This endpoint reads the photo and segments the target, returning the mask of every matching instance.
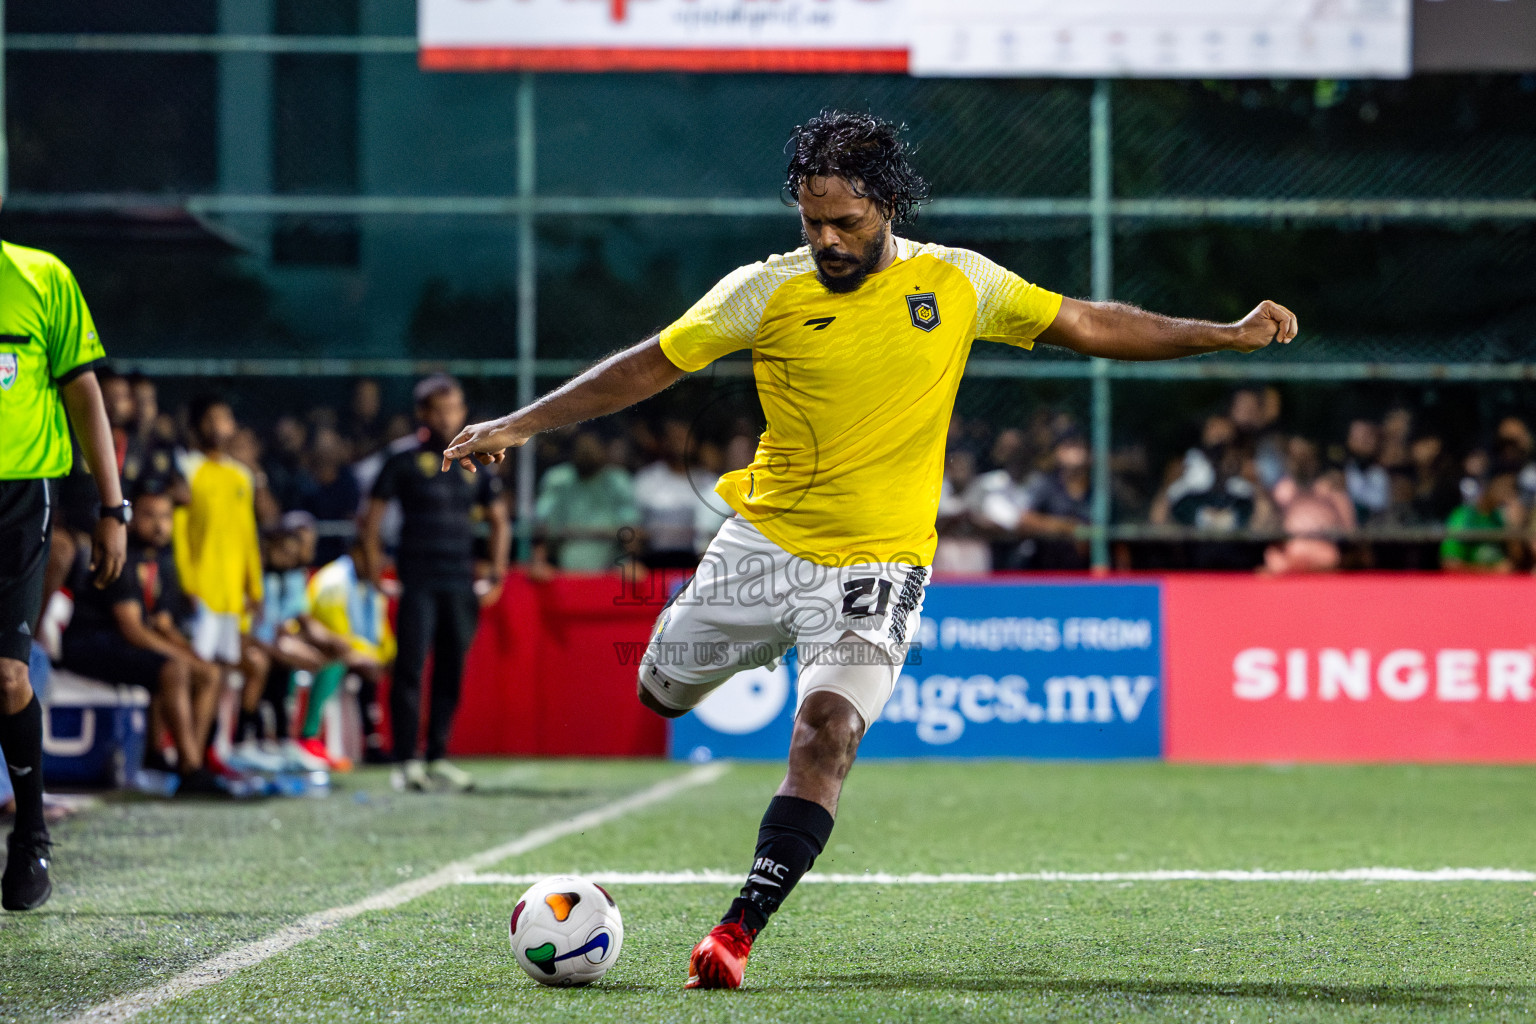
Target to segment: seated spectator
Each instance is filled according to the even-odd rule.
[[[296,621],[308,611],[307,585],[309,576],[301,566],[302,542],[297,533],[278,528],[267,533],[263,545],[264,574],[262,611],[252,624],[251,637],[269,658],[270,666],[260,704],[254,712],[242,711],[228,763],[241,770],[325,770],[329,764],[309,757],[291,741],[286,703],[295,667],[315,671],[318,667],[285,656],[283,648],[295,628]],[[265,712],[271,713],[270,725],[265,719]]]
[[[1440,523],[1461,503],[1461,496],[1455,467],[1439,434],[1427,431],[1415,435],[1409,446],[1410,469],[1414,479],[1414,507],[1417,514],[1423,520]]]
[[[314,486],[314,482],[309,476],[304,464],[309,434],[305,424],[292,414],[279,417],[273,429],[273,445],[268,449],[263,464],[269,488],[283,510],[290,511],[301,508]]]
[[[1265,551],[1264,568],[1274,574],[1333,571],[1339,568],[1341,558],[1338,537],[1346,528],[1338,503],[1307,490],[1297,494],[1285,507],[1281,524],[1287,538],[1280,544],[1272,545]]]
[[[972,522],[978,531],[991,541],[993,569],[1022,569],[1027,567],[1036,550],[1036,542],[1021,530],[1021,523],[1031,507],[1030,483],[1034,468],[1033,453],[1024,432],[1011,428],[1000,432],[993,446],[992,459],[1002,467],[977,477],[964,494],[964,500],[970,509]]]
[[[348,445],[338,432],[328,427],[315,431],[307,466],[312,486],[301,502],[299,508],[310,513],[321,522],[350,521],[357,515],[362,499],[362,493],[349,462]],[[328,535],[319,539],[316,556],[321,564],[329,563],[345,554],[348,547],[346,538]]]
[[[174,506],[168,494],[143,493],[134,501],[125,566],[117,581],[102,590],[94,586],[84,565],[72,583],[76,611],[62,638],[62,664],[71,671],[112,684],[138,686],[151,693],[151,748],[145,767],[166,767],[157,750],[161,724],[169,730],[175,745],[181,793],[211,793],[220,791],[212,775],[204,769],[205,742],[214,718],[222,673],[219,667],[195,655],[181,625],[188,611],[171,548]]]
[[[1287,459],[1285,473],[1273,489],[1273,501],[1282,512],[1298,497],[1311,496],[1327,502],[1333,506],[1341,530],[1352,533],[1357,527],[1355,508],[1348,495],[1341,474],[1336,470],[1323,472],[1318,446],[1311,440],[1299,436],[1291,438],[1287,445]]]
[[[938,505],[936,527],[938,537],[933,563],[934,573],[985,574],[991,570],[991,549],[971,516],[971,507],[964,497],[977,477],[975,453],[961,446],[948,452]]]
[[[1062,435],[1052,446],[1049,471],[1034,473],[1027,484],[1027,506],[1020,519],[1019,530],[1038,539],[1031,567],[1044,570],[1078,570],[1090,567],[1089,542],[1072,537],[1078,528],[1091,522],[1092,456],[1085,438],[1074,430]]]
[[[701,510],[706,509],[718,476],[700,467],[688,465],[690,430],[688,423],[679,419],[668,419],[662,425],[659,440],[660,459],[644,467],[634,475],[633,492],[643,538],[642,559],[647,568],[690,568],[697,565],[701,551],[697,529]]]
[[[1515,416],[1508,416],[1501,420],[1496,432],[1495,472],[1515,475],[1522,502],[1528,506],[1536,505],[1536,441],[1524,421]]]
[[[336,694],[348,672],[354,673],[360,682],[358,697],[364,734],[364,760],[369,763],[386,763],[391,760],[381,730],[382,715],[377,700],[377,683],[393,666],[398,647],[389,618],[388,599],[369,579],[367,546],[355,539],[349,553],[322,567],[310,580],[308,590],[310,621],[300,635],[331,661],[314,678],[299,743],[314,756],[329,757],[319,740],[325,704]]]
[[[1250,478],[1252,466],[1234,446],[1236,431],[1226,416],[1209,416],[1202,429],[1201,446],[1186,454],[1183,471],[1154,502],[1150,521],[1155,525],[1177,524],[1217,534],[1270,528],[1276,516],[1266,493]],[[1190,565],[1200,569],[1247,569],[1257,564],[1263,555],[1251,542],[1202,540],[1190,545]]]
[[[621,535],[621,531],[631,535],[639,519],[631,478],[625,470],[609,463],[607,447],[595,432],[579,431],[572,440],[571,459],[548,470],[540,482],[534,517],[540,533],[533,552],[534,574],[547,574],[553,567],[569,571],[609,571],[619,567],[622,559],[635,547],[633,540]]]
[[[148,445],[162,444],[177,448],[178,436],[176,422],[170,414],[161,410],[158,404],[158,394],[157,387],[153,380],[140,373],[133,373],[129,377],[137,413],[138,432]]]
[[[1372,420],[1357,418],[1350,423],[1345,444],[1346,456],[1343,467],[1346,490],[1355,507],[1356,521],[1363,521],[1385,509],[1389,501],[1389,483],[1386,469],[1380,464],[1381,430]]]
[[[1266,490],[1271,490],[1284,472],[1285,458],[1285,439],[1276,428],[1280,414],[1281,400],[1277,389],[1269,387],[1262,390],[1255,388],[1242,388],[1233,393],[1227,416],[1233,423],[1236,434],[1235,444],[1246,458],[1253,458],[1258,484]]]
[[[1390,410],[1382,420],[1380,431],[1381,443],[1380,464],[1387,469],[1389,473],[1406,469],[1410,463],[1409,450],[1413,434],[1413,415],[1411,411],[1400,406]]]
[[[379,450],[386,442],[386,421],[382,408],[382,394],[379,382],[371,378],[360,378],[355,383],[346,426],[345,438],[351,449],[353,460],[359,460]]]
[[[1476,504],[1480,495],[1484,492],[1493,475],[1492,468],[1492,458],[1487,450],[1479,447],[1469,450],[1464,456],[1462,462],[1461,476],[1458,487],[1460,496],[1459,504],[1466,505]]]
[[[1374,516],[1365,524],[1368,529],[1408,529],[1436,526],[1441,521],[1422,515],[1415,501],[1415,475],[1406,466],[1389,472],[1389,503],[1387,508]],[[1371,546],[1370,566],[1377,569],[1400,570],[1431,570],[1437,567],[1438,560],[1437,545],[1431,542],[1407,541],[1378,541]]]
[[[333,694],[346,672],[353,672],[376,689],[385,667],[376,657],[356,651],[347,640],[320,623],[312,614],[308,573],[303,566],[303,541],[295,531],[278,530],[267,538],[263,617],[252,634],[262,644],[273,663],[264,700],[273,707],[276,743],[261,747],[255,742],[265,723],[248,719],[244,740],[247,745],[240,753],[254,768],[276,756],[281,768],[310,770],[325,769],[349,770],[350,762],[330,758],[317,737],[322,700],[313,702],[313,729],[297,741],[290,739],[286,708],[294,671],[310,672],[316,679],[312,693]],[[372,742],[364,747],[382,752],[382,738],[378,736],[377,715],[363,715]]]
[[[1519,525],[1523,520],[1514,476],[1507,474],[1493,477],[1471,502],[1466,502],[1453,511],[1446,521],[1447,530],[1502,530],[1511,525]],[[1518,543],[1509,541],[1466,539],[1449,536],[1441,543],[1441,564],[1444,571],[1470,573],[1510,573],[1514,566],[1514,560],[1520,556]]]

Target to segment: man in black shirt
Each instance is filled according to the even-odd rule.
[[[167,493],[142,493],[134,500],[125,567],[117,580],[102,589],[92,586],[83,570],[74,580],[75,610],[62,639],[63,666],[69,670],[110,684],[140,686],[152,694],[151,717],[169,729],[176,746],[182,793],[217,791],[211,775],[203,770],[204,742],[215,714],[221,676],[220,668],[197,657],[178,624],[188,612],[187,599],[180,586],[171,545],[174,504]],[[152,750],[148,762],[158,761],[158,751]]]
[[[477,625],[480,606],[497,600],[508,557],[510,540],[507,510],[496,475],[472,472],[460,466],[442,473],[443,450],[465,424],[467,411],[462,389],[454,379],[440,375],[421,380],[414,392],[417,420],[425,430],[425,439],[395,452],[383,463],[361,523],[360,534],[367,552],[365,573],[376,581],[382,562],[380,527],[389,501],[399,501],[404,521],[394,562],[403,589],[397,619],[398,653],[392,680],[390,702],[397,787],[424,790],[436,787],[461,791],[473,788],[470,776],[445,759],[447,743],[458,701],[465,659]],[[475,587],[476,523],[489,521],[490,590],[478,598]],[[418,757],[422,672],[429,649],[434,659],[425,759]]]

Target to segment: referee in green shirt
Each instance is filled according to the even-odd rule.
[[[117,579],[125,559],[127,508],[122,496],[110,428],[94,370],[105,354],[74,276],[55,255],[0,242],[0,745],[15,795],[16,813],[0,888],[0,904],[7,911],[28,911],[44,904],[52,891],[48,872],[50,841],[43,814],[42,753],[42,709],[29,683],[28,662],[41,604],[51,528],[50,480],[64,476],[73,464],[69,432],[72,424],[104,502],[93,540],[92,567],[98,588]]]

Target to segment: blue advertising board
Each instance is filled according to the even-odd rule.
[[[1159,587],[1155,584],[1063,583],[1001,583],[932,584],[925,595],[918,641],[879,720],[871,725],[860,749],[860,758],[946,757],[1137,758],[1160,756],[1162,748],[1163,636]],[[740,672],[692,713],[672,722],[671,750],[675,758],[698,760],[720,757],[778,759],[785,756],[796,706],[793,656],[776,668]]]

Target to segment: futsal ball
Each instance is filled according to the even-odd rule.
[[[623,923],[615,901],[602,887],[576,876],[552,876],[532,885],[519,899],[509,919],[509,937],[515,960],[531,978],[542,984],[553,986],[581,986],[600,979],[618,959],[623,941]]]

